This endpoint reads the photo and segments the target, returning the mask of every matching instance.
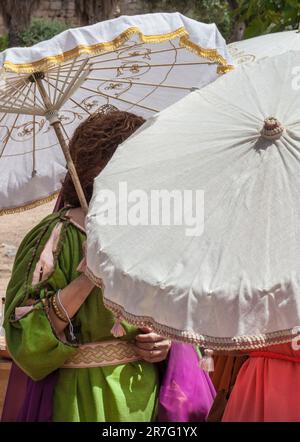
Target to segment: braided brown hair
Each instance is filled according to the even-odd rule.
[[[145,120],[135,114],[123,111],[112,111],[106,114],[93,114],[77,127],[69,144],[70,153],[72,158],[88,203],[92,196],[94,179],[107,164],[113,155],[119,144],[123,142],[143,124]],[[64,203],[77,207],[80,205],[71,177],[68,173],[63,184],[62,193]]]

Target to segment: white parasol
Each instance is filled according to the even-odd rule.
[[[3,69],[0,85],[0,214],[29,207],[45,200],[59,189],[66,172],[66,157],[70,173],[76,185],[82,206],[87,207],[67,147],[67,142],[77,125],[94,112],[106,112],[112,109],[127,110],[148,117],[178,100],[195,88],[201,87],[232,68],[224,40],[214,24],[203,24],[176,13],[170,14],[160,13],[128,17],[126,16],[82,28],[70,29],[51,39],[29,48],[8,49],[0,54],[0,65]]]
[[[235,42],[228,44],[227,48],[233,59],[235,64],[237,65],[256,61],[260,59],[282,54],[290,50],[300,50],[300,30],[294,30],[290,31],[287,31],[263,35],[256,37]]]
[[[235,70],[214,83],[194,92],[148,121],[144,129],[119,147],[108,166],[96,179],[87,221],[88,243],[87,262],[90,275],[99,286],[103,280],[105,305],[121,317],[137,325],[149,324],[157,331],[172,338],[224,350],[253,348],[289,341],[300,321],[300,51],[268,58]],[[176,218],[171,217],[169,225],[163,225],[162,216],[167,213],[163,205],[155,206],[153,190],[179,191],[185,203],[174,211]],[[191,237],[191,215],[193,211],[199,228]],[[204,194],[204,214],[201,210],[196,213],[196,201],[200,201]],[[192,204],[185,197],[185,191],[194,191]],[[114,194],[118,205],[116,222],[114,226]],[[205,228],[202,233],[202,214]]]

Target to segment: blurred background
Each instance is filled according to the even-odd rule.
[[[299,0],[0,0],[0,51],[8,47],[19,46],[28,46],[49,38],[70,27],[82,26],[117,17],[121,15],[131,15],[156,12],[171,12],[178,11],[192,18],[203,22],[216,24],[227,42],[235,41],[267,33],[297,28],[300,20],[300,5]]]

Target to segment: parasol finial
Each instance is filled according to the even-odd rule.
[[[261,134],[264,138],[268,139],[273,140],[279,139],[284,131],[284,128],[278,120],[274,117],[269,117],[264,120],[264,125]]]

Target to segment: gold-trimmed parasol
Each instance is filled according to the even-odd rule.
[[[196,22],[177,13],[171,14],[160,13],[120,18],[77,29],[70,29],[49,40],[28,48],[9,49],[0,54],[1,77],[0,90],[0,215],[34,206],[50,198],[59,190],[66,171],[66,164],[75,184],[82,206],[87,209],[86,201],[67,147],[68,141],[78,124],[95,112],[106,112],[112,109],[126,110],[148,117],[172,104],[196,88],[201,88],[232,68],[224,40],[215,26]]]

